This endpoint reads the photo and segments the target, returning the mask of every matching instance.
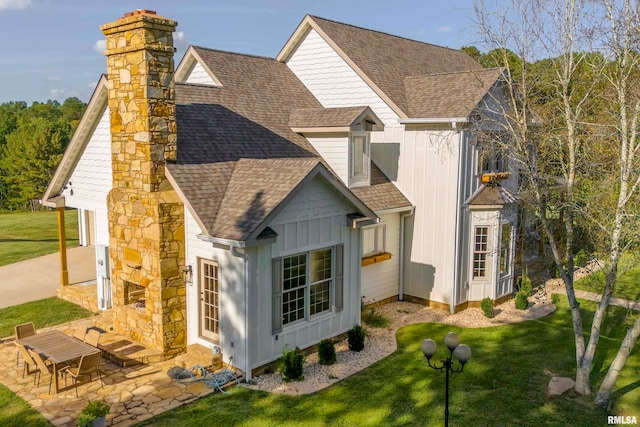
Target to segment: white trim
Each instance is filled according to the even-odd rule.
[[[245,248],[245,242],[215,237],[210,235],[198,234],[196,237],[201,240],[207,242],[218,244],[225,246],[241,248]]]
[[[450,117],[448,118],[400,118],[399,121],[400,124],[419,124],[450,123],[456,128],[456,123],[465,123],[469,122],[468,117]]]
[[[375,211],[375,212],[378,216],[382,215],[395,213],[406,212],[408,211],[412,212],[415,210],[415,206],[412,205],[410,206],[396,208],[386,209]]]

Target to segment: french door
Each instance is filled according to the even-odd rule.
[[[219,275],[218,264],[215,262],[201,259],[199,267],[200,315],[200,335],[204,338],[208,339],[214,342],[218,342],[219,338],[220,312]]]

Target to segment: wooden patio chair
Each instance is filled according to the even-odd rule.
[[[43,372],[49,374],[49,388],[48,393],[50,394],[51,390],[51,386],[54,373],[54,366],[49,361],[49,365],[37,352],[30,352],[30,354],[33,358],[38,369],[37,370],[34,377],[34,384],[38,386]],[[37,383],[35,382],[37,378]]]
[[[24,360],[23,371],[22,377],[24,378],[26,371],[28,375],[30,375],[37,372],[36,361],[32,358],[31,354],[24,345],[16,342],[15,344],[17,348],[18,353],[22,355]],[[29,365],[34,365],[35,371],[31,371]],[[34,379],[34,385],[35,383],[35,377]]]
[[[100,336],[100,332],[94,329],[89,329],[86,333],[84,340],[86,343],[91,345],[97,348],[99,343]]]
[[[77,384],[78,378],[85,376],[89,376],[89,380],[92,381],[92,374],[96,372],[101,383],[101,387],[103,388],[100,369],[101,357],[101,352],[97,350],[97,352],[87,355],[81,357],[79,364],[77,368],[71,367],[66,367],[62,372],[65,379],[65,389],[67,382],[67,375],[72,376],[76,391],[76,397],[78,397]]]
[[[80,325],[78,325],[75,329],[73,335],[73,336],[81,341],[84,341],[86,336],[87,330],[86,326]]]
[[[35,328],[32,322],[21,324],[15,326],[15,333],[16,339],[20,339],[37,334]],[[17,352],[16,357],[16,366],[19,366],[19,358],[20,352]]]

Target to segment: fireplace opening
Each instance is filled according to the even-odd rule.
[[[125,293],[125,305],[132,305],[137,308],[145,308],[145,295],[146,289],[142,286],[128,281],[124,281]]]

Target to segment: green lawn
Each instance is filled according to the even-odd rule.
[[[640,301],[640,261],[637,254],[626,253],[623,257],[620,263],[619,276],[612,296],[633,301]],[[601,294],[605,283],[605,275],[601,272],[596,272],[575,282],[575,288],[596,293]]]
[[[0,266],[51,253],[58,252],[57,213],[54,211],[43,211],[41,212],[0,214]],[[78,246],[78,222],[76,210],[66,210],[65,215],[65,220],[67,240],[67,247]]]
[[[7,426],[50,426],[51,424],[37,411],[22,399],[18,397],[8,389],[4,385],[0,384],[0,425]]]
[[[9,336],[14,334],[14,325],[32,321],[37,329],[48,326],[60,324],[77,319],[91,316],[93,313],[84,309],[79,306],[55,297],[45,299],[0,309],[0,338]]]
[[[451,378],[450,421],[453,426],[551,425],[586,426],[601,426],[607,423],[606,413],[593,407],[589,400],[571,392],[559,398],[547,398],[546,387],[552,375],[574,376],[574,348],[570,316],[566,299],[562,299],[557,312],[542,319],[506,326],[478,329],[465,329],[437,324],[419,324],[402,328],[397,334],[398,350],[392,355],[367,369],[327,389],[311,395],[297,397],[271,394],[235,387],[227,394],[217,393],[148,420],[143,425],[180,426],[207,425],[260,426],[361,426],[438,425],[442,423],[444,407],[444,374],[428,368],[420,350],[420,342],[429,336],[440,342],[447,332],[454,331],[472,348],[473,356],[463,374],[456,374]],[[605,322],[593,373],[594,391],[606,372],[607,365],[614,356],[624,331],[624,325],[632,321],[623,309],[611,308],[611,317]],[[640,356],[636,354],[630,358],[617,384],[614,412],[621,415],[640,415]],[[595,307],[593,303],[584,301],[582,306],[592,314]],[[445,354],[440,347],[438,355]]]

